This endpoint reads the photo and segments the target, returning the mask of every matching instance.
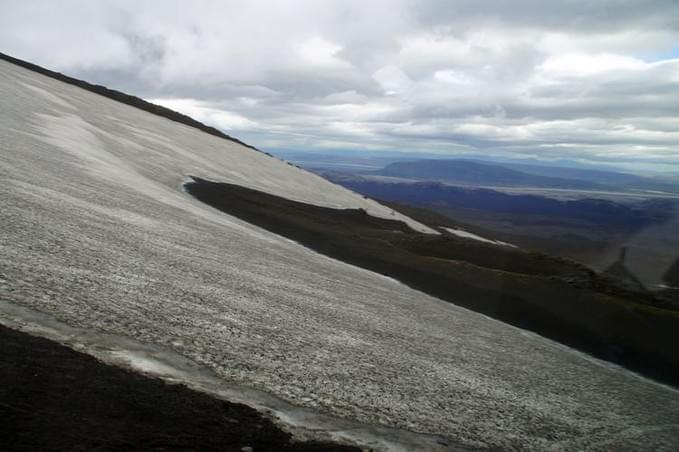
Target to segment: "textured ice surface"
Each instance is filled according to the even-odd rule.
[[[389,211],[265,155],[0,61],[0,213],[0,297],[4,300],[49,314],[70,325],[167,347],[215,372],[224,380],[268,392],[297,405],[369,423],[438,434],[471,444],[534,449],[679,449],[679,392],[588,357],[540,337],[414,291],[393,280],[323,257],[297,244],[207,207],[180,190],[187,174],[243,185],[296,199],[325,205],[361,207],[389,215]]]
[[[488,239],[461,229],[443,227],[443,229],[453,234],[463,238],[467,238],[492,244],[513,247],[517,247],[515,245],[497,240]]]
[[[169,382],[185,384],[190,387],[236,403],[244,403],[257,409],[301,440],[316,439],[353,444],[360,444],[374,450],[392,450],[396,452],[443,452],[451,449],[462,452],[468,448],[436,435],[419,434],[378,425],[364,424],[323,414],[314,409],[309,409],[290,404],[275,396],[252,388],[234,384],[216,375],[208,369],[164,347],[140,342],[130,338],[94,332],[82,328],[72,327],[56,320],[52,317],[27,308],[0,301],[0,324],[68,345],[77,350],[85,351],[106,363],[131,368],[148,375],[162,378]]]

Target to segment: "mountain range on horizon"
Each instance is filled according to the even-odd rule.
[[[600,189],[605,188],[604,184],[582,179],[566,178],[537,174],[539,167],[533,172],[520,171],[501,165],[485,163],[472,160],[445,159],[441,160],[420,160],[390,163],[384,168],[372,173],[376,175],[424,180],[435,180],[461,184],[468,184],[477,186],[488,185],[530,187],[584,189]]]
[[[679,194],[679,182],[669,174],[651,176],[634,174],[599,165],[583,164],[567,160],[550,162],[488,157],[480,158],[451,156],[441,157],[428,154],[410,153],[369,152],[364,155],[348,152],[344,153],[337,151],[326,154],[306,152],[284,152],[274,151],[274,154],[307,168],[317,171],[328,170],[342,171],[364,176],[378,175],[418,180],[436,180],[459,185],[536,188],[625,192],[632,192],[650,195]]]

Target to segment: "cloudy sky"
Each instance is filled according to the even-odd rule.
[[[577,159],[636,168],[679,170],[679,4],[677,0],[523,1],[436,0],[184,1],[62,1],[0,0],[0,51],[82,78],[144,97],[193,116],[265,150],[342,151],[397,151]]]

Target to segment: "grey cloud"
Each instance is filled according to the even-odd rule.
[[[488,152],[569,157],[599,161],[661,161],[679,166],[679,141],[674,131],[679,123],[679,9],[674,1],[543,1],[397,0],[259,1],[186,2],[176,1],[22,1],[0,0],[0,50],[72,75],[186,109],[260,147],[319,149],[371,149],[449,152]]]
[[[566,0],[554,1],[532,0],[509,1],[505,0],[489,0],[482,2],[473,0],[453,1],[440,0],[431,2],[424,2],[417,7],[420,20],[430,25],[448,25],[452,23],[466,28],[483,24],[499,24],[510,23],[514,26],[597,33],[619,30],[621,28],[664,28],[676,30],[679,25],[679,13],[675,0],[653,0],[649,1],[627,0],[599,0],[595,2],[584,2],[580,0]]]

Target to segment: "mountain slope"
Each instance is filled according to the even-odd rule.
[[[256,148],[228,135],[217,129],[199,122],[190,117],[156,104],[148,102],[138,97],[130,95],[98,85],[91,84],[85,81],[73,78],[61,73],[50,70],[26,61],[21,60],[0,52],[0,59],[60,81],[86,90],[117,101],[143,110],[151,113],[198,129],[209,134],[235,142],[252,149],[257,150]]]
[[[675,288],[679,288],[679,258],[677,258],[671,266],[667,270],[664,276],[664,281],[669,285]]]
[[[2,227],[0,231],[0,320],[11,318],[10,304],[52,315],[58,321],[109,337],[130,337],[163,350],[178,352],[231,384],[252,387],[299,406],[359,422],[440,435],[468,445],[521,449],[619,447],[675,449],[679,436],[679,397],[676,391],[574,351],[553,342],[415,291],[387,277],[327,258],[296,243],[207,206],[181,190],[189,175],[228,182],[318,206],[359,208],[388,219],[399,218],[420,229],[426,228],[376,203],[244,146],[120,103],[5,62],[0,62],[0,158]],[[416,444],[426,450],[436,447],[437,436]],[[334,433],[351,438],[351,429]]]
[[[672,383],[679,383],[669,378],[679,373],[679,354],[664,345],[678,339],[679,313],[643,289],[643,285],[629,285],[626,273],[609,271],[609,277],[603,277],[574,262],[509,247],[499,247],[497,243],[484,243],[450,234],[435,236],[416,233],[402,223],[374,218],[359,210],[315,207],[237,186],[197,178],[185,185],[188,192],[202,201],[225,212],[289,238],[331,257],[392,277],[423,292],[555,339],[593,354]],[[445,221],[428,224],[447,230]],[[649,324],[655,325],[651,332],[642,328]]]

